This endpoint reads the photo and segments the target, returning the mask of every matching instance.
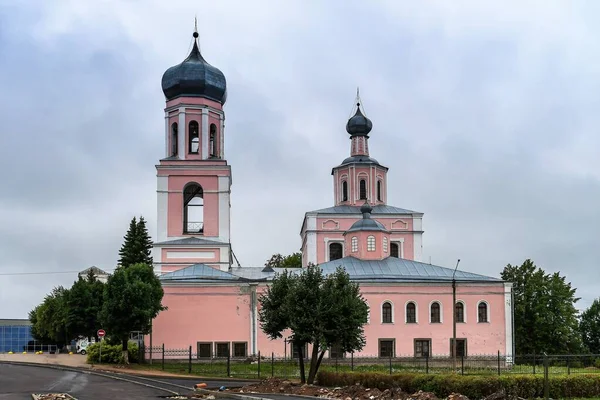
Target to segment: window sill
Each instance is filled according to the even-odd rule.
[[[418,325],[418,322],[405,322],[406,325]]]
[[[488,324],[491,322],[487,321],[478,321],[478,324]]]
[[[394,325],[394,322],[381,322],[381,325]]]

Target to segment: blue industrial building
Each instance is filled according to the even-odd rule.
[[[26,349],[29,342],[34,341],[31,332],[31,322],[26,319],[0,319],[0,353],[15,352],[22,352]]]

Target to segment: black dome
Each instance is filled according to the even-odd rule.
[[[352,136],[361,135],[366,136],[372,129],[372,121],[363,114],[360,109],[360,103],[357,103],[357,109],[355,115],[348,120],[346,127],[347,132]]]
[[[192,50],[188,57],[181,63],[168,69],[163,75],[162,80],[162,89],[167,101],[180,96],[200,97],[204,97],[218,102],[224,104],[227,96],[225,76],[221,71],[207,62],[201,55],[197,42],[195,32],[194,39],[194,45]]]

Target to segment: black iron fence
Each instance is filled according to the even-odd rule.
[[[322,361],[320,370],[343,372],[376,372],[390,374],[405,372],[433,374],[454,372],[462,375],[503,374],[600,374],[600,354],[568,355],[523,355],[515,356],[498,354],[492,355],[473,355],[452,357],[447,355],[426,357],[403,356],[383,357],[355,356],[351,354],[329,357],[327,353]],[[253,356],[236,357],[229,355],[221,357],[196,353],[193,346],[183,349],[167,349],[162,346],[140,348],[140,360],[154,368],[177,373],[186,373],[203,376],[250,378],[265,378],[269,377],[296,378],[300,376],[298,359],[287,356],[278,356],[273,353],[265,354],[260,352]],[[305,359],[307,370],[310,359]]]

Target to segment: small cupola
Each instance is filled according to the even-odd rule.
[[[346,125],[346,129],[348,133],[352,136],[367,136],[372,129],[372,121],[364,115],[362,111],[360,102],[356,102],[357,108],[355,114],[348,121]]]
[[[224,74],[218,69],[207,62],[203,57],[200,51],[198,40],[198,33],[197,30],[193,32],[194,42],[191,52],[187,58],[179,64],[167,69],[162,78],[162,89],[167,101],[183,96],[192,97],[203,97],[224,104],[227,96],[226,81]]]

